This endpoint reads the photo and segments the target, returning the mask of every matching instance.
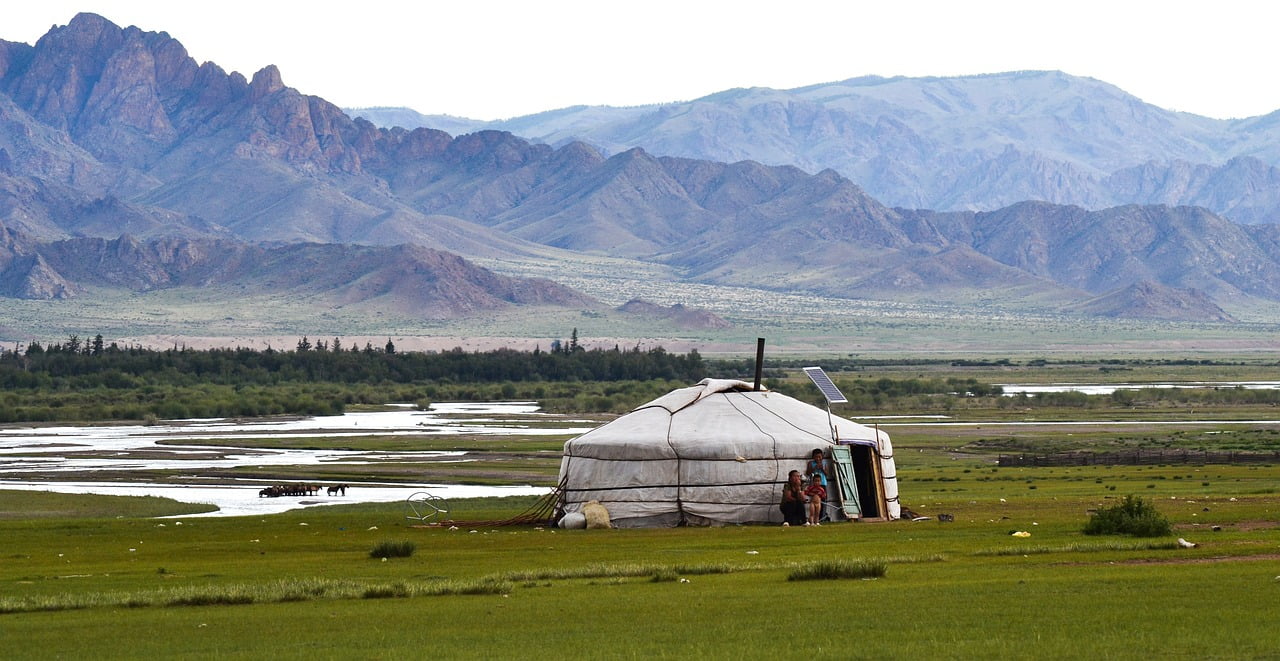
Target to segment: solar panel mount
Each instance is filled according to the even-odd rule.
[[[829,404],[834,403],[845,403],[849,402],[821,367],[806,367],[802,369],[819,390],[823,393]]]

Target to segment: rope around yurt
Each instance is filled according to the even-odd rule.
[[[446,520],[425,524],[413,525],[409,527],[496,527],[527,525],[552,525],[555,512],[560,503],[567,479],[562,479],[558,485],[523,512],[513,517],[502,520]]]

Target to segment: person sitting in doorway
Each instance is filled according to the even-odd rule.
[[[788,479],[783,488],[780,508],[784,518],[784,525],[789,526],[794,525],[798,526],[804,524],[806,520],[806,505],[807,499],[801,473],[797,470],[791,470]]]
[[[808,487],[805,489],[804,494],[808,499],[808,518],[805,525],[820,525],[823,503],[826,497],[826,489],[816,473],[811,479]]]

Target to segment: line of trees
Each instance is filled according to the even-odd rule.
[[[442,352],[400,352],[389,338],[383,346],[301,338],[290,350],[235,348],[199,350],[182,347],[156,349],[105,342],[100,334],[85,341],[74,335],[62,342],[0,348],[0,422],[119,420],[257,416],[273,414],[338,414],[353,405],[411,402],[425,407],[432,401],[533,400],[548,410],[562,412],[623,412],[675,388],[692,384],[706,377],[745,378],[755,370],[751,360],[704,361],[697,351],[677,355],[661,349],[584,349],[574,331],[568,342],[552,341],[550,350],[466,352],[460,348]],[[864,411],[929,411],[962,408],[1024,409],[1262,405],[1280,406],[1280,391],[1236,388],[1119,390],[1107,396],[1071,392],[1003,397],[1000,387],[970,378],[849,378],[847,372],[832,374],[849,402],[841,411],[848,416]],[[824,407],[823,396],[784,362],[774,362],[764,373],[767,388]]]
[[[0,349],[0,422],[29,422],[244,417],[280,414],[318,415],[342,413],[349,405],[412,402],[424,407],[434,400],[480,401],[535,400],[548,410],[584,412],[621,412],[677,386],[690,384],[707,376],[708,367],[696,351],[676,355],[661,349],[584,349],[575,338],[568,343],[554,343],[552,350],[467,352],[459,349],[436,353],[397,351],[390,339],[383,347],[344,345],[340,339],[314,343],[303,337],[291,351],[243,348],[201,350],[177,347],[161,350],[103,342],[100,335],[86,342],[73,335],[64,342]]]
[[[848,401],[843,410],[883,410],[887,408],[896,408],[908,410],[932,410],[953,408],[958,401],[968,401],[988,405],[1000,398],[1003,392],[1001,386],[980,382],[973,378],[916,378],[896,379],[884,377],[876,379],[846,379],[836,376],[833,381]],[[769,388],[818,406],[824,406],[825,398],[807,379],[785,381],[771,377],[764,382]]]
[[[390,340],[381,348],[345,349],[340,340],[314,345],[303,337],[293,351],[245,348],[200,350],[183,348],[161,350],[101,344],[100,336],[89,343],[80,343],[74,336],[65,343],[45,346],[33,342],[23,351],[5,349],[0,357],[0,388],[79,389],[101,387],[120,389],[154,385],[270,385],[290,382],[360,384],[395,383],[461,383],[668,380],[695,382],[705,377],[708,368],[697,351],[677,355],[661,349],[585,349],[575,343],[550,350],[519,351],[506,349],[483,352],[465,352],[461,348],[438,353],[398,352]]]

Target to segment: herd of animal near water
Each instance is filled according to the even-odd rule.
[[[326,490],[328,496],[345,495],[348,485],[344,484],[333,485],[326,487],[315,484],[300,483],[302,484],[287,484],[275,485],[262,489],[259,493],[259,497],[308,496],[317,496],[322,489]]]

